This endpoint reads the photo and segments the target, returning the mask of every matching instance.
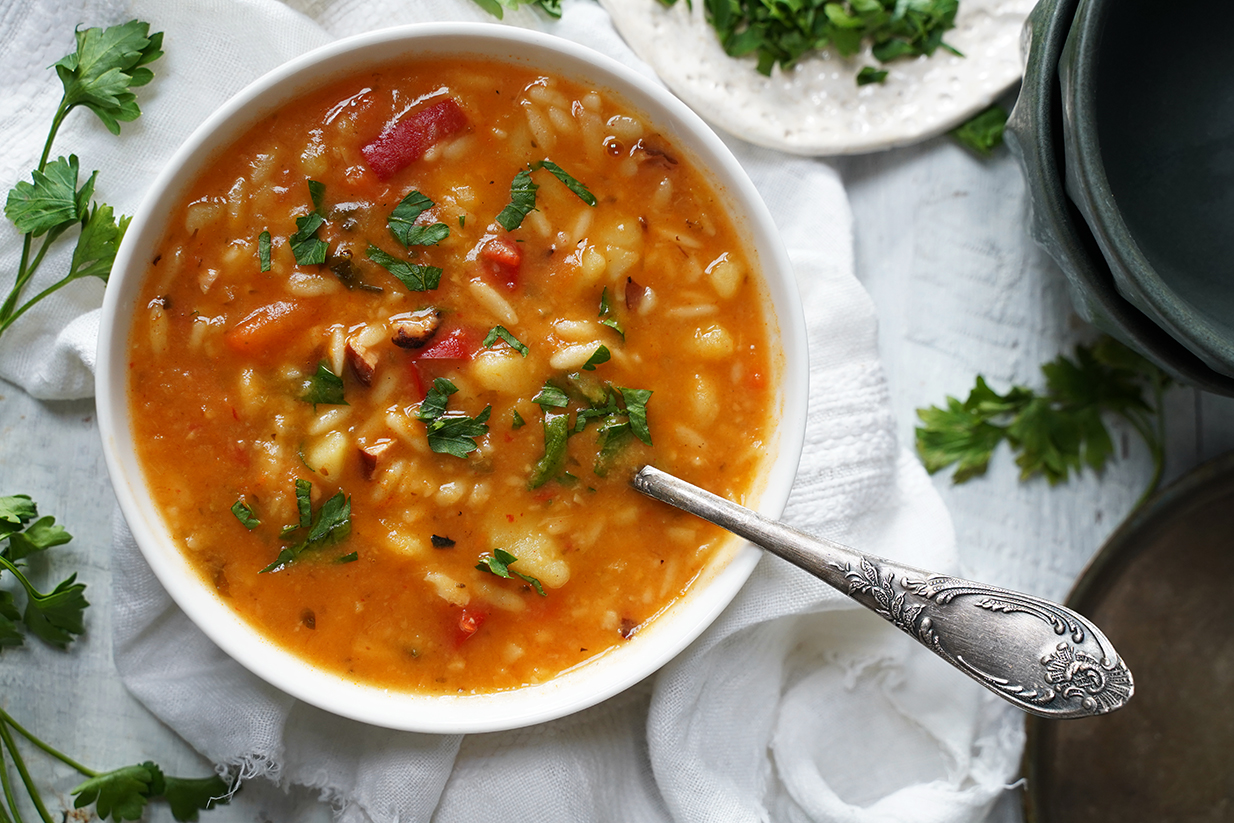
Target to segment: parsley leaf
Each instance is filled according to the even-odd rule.
[[[593,471],[597,476],[606,477],[616,461],[619,454],[625,449],[633,435],[631,426],[629,422],[618,422],[614,420],[602,425],[599,431],[599,442],[600,448],[593,466]]]
[[[624,342],[625,334],[624,328],[617,318],[613,309],[608,299],[608,288],[604,287],[601,296],[598,315],[601,324],[606,326],[617,332],[621,337]]]
[[[0,554],[0,572],[9,571],[25,591],[26,603],[24,614],[18,611],[13,595],[9,591],[0,595],[0,647],[22,645],[21,626],[44,641],[62,649],[84,631],[84,611],[89,605],[84,596],[85,584],[77,583],[75,574],[60,583],[51,592],[44,594],[31,583],[17,563],[29,556],[71,541],[71,536],[49,516],[38,518],[37,507],[27,495],[0,496],[0,540],[7,539],[9,544]]]
[[[499,19],[503,19],[503,8],[515,9],[522,5],[538,7],[549,16],[555,18],[560,18],[562,13],[561,0],[474,0],[481,8]]]
[[[563,390],[547,382],[537,395],[533,397],[532,402],[537,404],[546,410],[550,408],[566,408],[569,404],[569,397]]]
[[[65,90],[61,106],[66,112],[78,106],[84,106],[93,111],[113,134],[119,134],[119,123],[134,121],[141,113],[134,94],[128,89],[148,84],[154,75],[146,66],[161,56],[162,32],[149,34],[149,23],[134,21],[104,29],[92,28],[76,31],[77,50],[53,64]]]
[[[479,447],[474,439],[486,435],[489,429],[487,422],[493,409],[489,404],[480,414],[473,418],[460,413],[447,413],[448,396],[459,391],[452,382],[444,378],[436,378],[432,389],[428,392],[417,413],[417,418],[426,423],[427,440],[432,451],[464,458]]]
[[[374,245],[369,244],[366,256],[396,277],[410,291],[426,291],[438,288],[442,274],[442,268],[420,264],[413,264],[394,257]]]
[[[228,802],[230,787],[223,778],[215,775],[205,778],[183,778],[165,775],[162,795],[168,803],[175,819],[184,823],[197,820],[199,811],[206,810]]]
[[[311,509],[311,483],[298,478],[295,482],[295,493],[300,514],[300,520],[298,524],[284,528],[281,536],[285,537],[307,527],[309,534],[300,542],[284,548],[272,563],[263,569],[261,573],[277,572],[299,559],[304,552],[339,543],[349,535],[351,530],[351,500],[341,489],[325,501],[314,514]]]
[[[524,344],[518,340],[503,326],[497,325],[486,335],[481,344],[482,348],[489,348],[495,344],[498,339],[504,340],[509,346],[520,353],[525,358],[529,352],[529,348]]]
[[[647,445],[653,445],[647,419],[646,405],[652,394],[652,390],[632,389],[618,387],[618,391],[621,393],[629,420],[632,433]]]
[[[594,207],[597,203],[596,198],[585,186],[555,163],[546,158],[531,165],[532,171],[542,167],[547,170],[571,191],[588,205]]]
[[[495,220],[507,231],[513,231],[519,228],[522,222],[529,213],[535,209],[536,192],[539,186],[531,180],[531,170],[523,169],[518,172],[513,179],[510,188],[511,202],[505,206],[497,216]]]
[[[429,225],[418,225],[414,223],[423,212],[434,206],[434,202],[418,191],[413,190],[401,201],[386,221],[391,232],[405,247],[430,245],[434,245],[449,236],[449,227],[440,222]]]
[[[253,509],[245,503],[243,499],[238,499],[231,508],[231,511],[239,521],[246,529],[251,530],[257,527],[262,522],[257,518]]]
[[[608,362],[611,358],[611,354],[605,345],[600,345],[582,367],[585,371],[594,371],[598,365]]]
[[[319,363],[316,371],[306,383],[305,392],[299,398],[315,406],[319,404],[338,405],[349,405],[346,401],[344,395],[344,384],[342,378],[332,372],[327,361],[323,360]]]
[[[1146,495],[1159,483],[1163,463],[1162,394],[1169,380],[1159,369],[1112,338],[1104,337],[1091,346],[1077,346],[1073,358],[1063,355],[1041,366],[1046,385],[1042,392],[1014,385],[1004,395],[994,391],[980,375],[965,401],[949,396],[945,408],[933,407],[918,409],[917,450],[930,474],[955,464],[954,483],[961,483],[985,473],[995,448],[1005,440],[1016,453],[1022,480],[1041,474],[1054,486],[1087,467],[1100,472],[1115,450],[1102,416],[1113,413],[1129,422],[1141,434],[1154,457],[1156,470]],[[1153,391],[1153,405],[1144,398],[1145,387]]]
[[[140,819],[150,796],[155,793],[154,788],[162,788],[163,776],[159,767],[152,762],[147,762],[124,767],[92,777],[73,789],[71,793],[75,796],[74,807],[79,809],[93,803],[100,818],[104,820],[111,818],[117,821],[131,821]]]
[[[63,649],[73,640],[73,636],[84,633],[84,610],[90,605],[84,596],[85,584],[75,582],[76,573],[59,584],[51,593],[41,594],[23,578],[19,578],[27,593],[27,604],[23,619],[31,633],[53,646]]]
[[[20,529],[33,518],[37,517],[37,506],[28,495],[13,495],[0,497],[0,538],[7,534]]]
[[[84,221],[72,258],[69,273],[65,281],[94,276],[107,282],[120,243],[132,218],[122,215],[118,223],[114,219],[112,206],[95,204]]]
[[[80,164],[75,154],[66,159],[62,156],[39,170],[32,171],[32,182],[21,181],[9,192],[5,207],[5,214],[22,234],[38,237],[50,232],[58,235],[82,219],[93,190],[98,172],[92,174],[79,191],[77,184]]]
[[[544,454],[534,467],[527,485],[529,489],[538,488],[550,480],[558,477],[564,472],[567,458],[567,444],[569,433],[569,418],[567,413],[551,412],[546,407],[543,424],[545,443]]]
[[[271,270],[272,261],[271,258],[271,236],[269,231],[262,231],[258,237],[258,257],[261,272],[267,272]]]
[[[298,265],[304,266],[313,265],[320,265],[326,262],[328,244],[317,237],[317,231],[325,222],[321,214],[315,211],[296,219],[297,232],[289,237],[289,244]]]
[[[484,554],[479,557],[480,562],[474,567],[481,571],[486,571],[504,579],[519,578],[532,585],[538,594],[543,597],[546,593],[540,581],[535,577],[511,570],[509,566],[518,561],[516,557],[502,549],[496,547],[491,554]]]
[[[12,533],[9,537],[9,547],[5,553],[10,559],[16,561],[49,548],[70,542],[72,537],[62,526],[56,525],[54,517],[46,516],[29,525],[23,532]]]
[[[865,66],[858,73],[856,80],[858,86],[862,86],[872,84],[882,84],[886,79],[889,73],[887,70],[882,70],[869,66]]]
[[[995,104],[954,129],[951,134],[957,141],[981,156],[990,156],[997,147],[1002,144],[1005,127],[1009,115],[1002,106]]]

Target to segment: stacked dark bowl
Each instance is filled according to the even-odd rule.
[[[1146,0],[1040,0],[1026,23],[1027,61],[1022,89],[1008,125],[1007,141],[1023,167],[1032,206],[1032,235],[1060,265],[1068,280],[1077,312],[1086,320],[1134,348],[1184,384],[1234,397],[1234,51],[1228,44],[1234,12],[1231,0],[1190,0],[1170,5],[1166,21],[1160,4]]]

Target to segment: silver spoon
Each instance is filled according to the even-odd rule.
[[[992,691],[1027,712],[1050,718],[1073,718],[1104,714],[1123,706],[1134,692],[1131,673],[1103,634],[1094,625],[1071,609],[1033,596],[944,575],[934,574],[861,553],[826,539],[809,536],[647,465],[638,470],[631,482],[636,490],[725,528],[810,573],[874,611]]]

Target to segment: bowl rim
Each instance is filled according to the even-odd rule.
[[[1118,286],[1118,291],[1215,372],[1226,377],[1234,377],[1234,345],[1202,311],[1176,293],[1155,270],[1125,222],[1106,175],[1096,115],[1096,77],[1107,16],[1115,3],[1098,0],[1080,0],[1060,59],[1058,72],[1063,94],[1067,190],[1082,213],[1100,247]]]
[[[1061,123],[1062,102],[1057,69],[1060,55],[1074,16],[1078,0],[1040,0],[1025,21],[1025,66],[1021,89],[1007,123],[1006,143],[1021,166],[1029,199],[1031,236],[1059,266],[1068,281],[1073,304],[1084,319],[1144,355],[1180,382],[1219,394],[1234,396],[1234,378],[1218,373],[1118,292],[1110,267],[1095,244],[1095,238],[1065,190],[1061,139],[1054,131]]]
[[[134,452],[127,398],[127,348],[137,290],[145,277],[144,250],[163,238],[169,208],[219,152],[272,110],[302,93],[369,68],[395,63],[409,44],[428,54],[465,54],[501,61],[536,65],[613,90],[629,106],[646,114],[695,159],[728,207],[764,276],[770,334],[782,344],[778,426],[754,509],[777,518],[788,500],[804,443],[809,374],[806,326],[791,264],[769,211],[732,152],[701,118],[660,85],[619,62],[576,42],[539,32],[492,23],[428,23],[387,28],[341,39],[288,61],[249,84],[205,119],[176,151],[149,188],[128,229],[104,296],[97,353],[96,404],[105,460],[122,514],[146,562],[172,599],[210,640],[251,673],[299,700],[344,717],[393,729],[448,734],[499,731],[548,721],[588,708],[643,680],[679,653],[707,628],[736,595],[761,556],[761,550],[740,542],[731,558],[658,615],[626,645],[589,659],[542,684],[493,693],[442,696],[405,693],[357,683],[318,669],[259,634],[207,588],[169,536],[143,485],[143,474]]]

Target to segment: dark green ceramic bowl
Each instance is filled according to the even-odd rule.
[[[1075,309],[1081,317],[1139,352],[1180,381],[1212,392],[1234,396],[1234,379],[1217,373],[1119,294],[1112,273],[1082,215],[1065,192],[1061,89],[1057,74],[1058,62],[1079,0],[1041,0],[1027,19],[1024,36],[1027,55],[1022,89],[1007,126],[1007,143],[1022,166],[1031,204],[1031,236],[1048,252],[1065,274]]]
[[[1059,64],[1063,103],[1067,191],[1080,209],[1112,271],[1119,292],[1219,374],[1234,375],[1234,49],[1229,38],[1234,26],[1234,4],[1228,0],[1181,0],[1163,5],[1155,0],[1080,0]]]

